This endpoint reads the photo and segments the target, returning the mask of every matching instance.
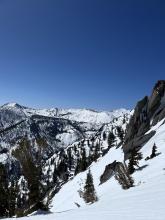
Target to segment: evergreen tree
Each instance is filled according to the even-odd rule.
[[[134,181],[131,175],[129,174],[127,169],[125,165],[121,163],[120,164],[117,168],[115,174],[115,178],[122,187],[122,188],[126,190],[126,189],[130,189],[129,188],[134,186]]]
[[[12,181],[8,187],[8,201],[9,213],[9,217],[11,217],[15,215],[16,208],[17,202],[18,189],[18,185],[16,181]]]
[[[28,198],[29,196],[29,201],[27,201],[31,204],[36,204],[36,208],[40,209],[40,202],[42,198],[44,193],[43,186],[41,182],[42,170],[42,147],[38,146],[38,151],[36,152],[34,152],[32,148],[31,143],[27,138],[23,138],[20,143],[20,147],[16,149],[16,150],[12,152],[15,157],[20,161],[25,179],[27,180],[29,189],[29,193]]]
[[[77,153],[77,149],[75,144],[73,147],[73,148],[75,155]]]
[[[73,165],[73,160],[72,155],[71,148],[68,148],[67,152],[68,158],[68,162],[69,170],[71,170]]]
[[[50,192],[48,192],[46,198],[44,202],[44,207],[45,211],[49,211],[51,207],[52,199],[51,200],[52,197]]]
[[[101,144],[97,143],[96,144],[93,155],[93,160],[95,161],[99,158],[100,154],[100,145]]]
[[[105,130],[103,133],[103,140],[105,141],[107,137]]]
[[[124,114],[123,123],[124,125],[126,122],[126,118]]]
[[[74,176],[75,175],[77,175],[80,171],[80,159],[77,159],[75,170]]]
[[[83,147],[80,161],[80,167],[81,171],[85,171],[87,168],[88,167],[86,153],[86,151]]]
[[[139,167],[139,160],[143,159],[142,158],[142,153],[138,152],[138,150],[139,149],[135,148],[131,151],[131,154],[129,160],[128,166],[128,170],[130,174],[134,173],[135,169],[135,167]]]
[[[123,144],[124,136],[124,132],[122,128],[123,127],[118,126],[116,127],[118,135],[118,136],[120,139]]]
[[[152,158],[156,157],[157,147],[155,143],[154,144],[152,148],[152,152],[150,158]]]
[[[90,170],[89,171],[87,174],[86,182],[84,188],[83,197],[86,203],[93,203],[97,201],[98,201],[98,200],[95,190],[93,181],[93,177]]]
[[[54,165],[53,179],[53,183],[57,183],[58,182],[57,171],[56,162]]]
[[[66,163],[65,159],[62,159],[58,165],[57,166],[57,170],[56,171],[58,176],[65,181],[67,181],[69,176],[67,163]]]
[[[49,211],[51,207],[50,206],[52,201],[51,197],[50,192],[47,192],[47,194],[45,198],[39,202],[39,206],[40,210],[45,211],[43,212],[48,212]]]
[[[8,217],[9,215],[9,210],[8,195],[8,186],[7,175],[6,170],[3,164],[0,163],[0,217]]]
[[[108,136],[108,144],[109,148],[114,146],[115,139],[115,135],[112,133],[114,132],[110,132]]]
[[[75,175],[78,174],[78,173],[86,170],[88,166],[88,159],[86,155],[86,151],[83,147],[79,156],[78,154],[77,164],[75,170]]]
[[[7,167],[6,167],[2,164],[0,164],[0,217],[11,217],[15,215],[15,211],[17,203],[17,199],[18,191],[17,181],[15,180],[11,181],[9,178],[9,171]]]

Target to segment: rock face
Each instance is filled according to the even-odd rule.
[[[119,162],[114,161],[113,163],[109,164],[106,166],[104,171],[100,178],[100,184],[103,184],[104,183],[112,177],[115,173],[116,167],[118,163]]]
[[[150,127],[155,125],[158,122],[162,120],[165,116],[165,80],[161,80],[156,83],[156,84],[154,88],[150,97],[146,97],[137,103],[136,107],[135,108],[134,113],[128,125],[123,148],[125,155],[125,160],[128,156],[128,154],[130,150],[136,147],[142,147],[154,134],[154,132],[146,133],[150,128]]]
[[[122,187],[124,189],[128,189],[133,186],[134,182],[131,176],[129,175],[128,170],[126,164],[121,163],[123,162],[117,162],[116,159],[113,163],[109,164],[106,166],[104,171],[100,178],[100,184],[102,184],[106,182],[108,180],[113,176],[115,176],[115,178]]]
[[[145,97],[140,101],[137,104],[134,110],[134,112],[127,126],[124,141],[123,148],[124,154],[124,158],[126,161],[129,157],[132,150],[132,149],[136,148],[140,149],[155,133],[155,131],[148,132],[152,126],[156,125],[158,122],[165,118],[165,80],[161,80],[156,83],[156,84],[153,89],[152,93],[150,97]],[[126,163],[122,163],[117,161],[114,161],[114,162],[106,166],[104,171],[100,178],[100,184],[102,184],[112,177],[113,175],[117,179],[120,184],[122,185],[123,189],[126,189],[132,186],[133,186],[133,180],[129,175],[127,171],[127,168]],[[161,122],[165,124],[165,120]]]

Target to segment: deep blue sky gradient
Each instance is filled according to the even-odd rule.
[[[108,110],[121,107],[130,108],[134,107],[137,100],[150,93],[155,82],[159,79],[165,79],[165,0],[54,0],[0,0],[0,104],[8,102],[17,102],[21,104],[39,108],[40,107],[73,107],[103,109]]]

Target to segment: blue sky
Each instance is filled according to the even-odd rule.
[[[159,79],[165,79],[165,0],[159,0],[92,0],[0,0],[0,104],[8,102],[17,102],[24,105],[40,108],[45,107],[66,107],[104,109],[108,110],[122,107],[129,108],[133,108],[137,101],[145,95],[150,94],[154,83]]]

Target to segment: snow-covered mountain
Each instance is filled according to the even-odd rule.
[[[20,110],[23,113],[27,116],[38,115],[49,117],[55,117],[62,118],[74,121],[87,123],[94,124],[103,124],[111,122],[113,119],[119,117],[124,115],[122,114],[129,114],[130,112],[129,110],[123,109],[119,109],[111,111],[99,111],[87,109],[61,109],[57,108],[45,109],[35,109],[22,106],[16,103],[7,103],[0,108],[4,108],[9,109],[16,111],[16,112]]]
[[[44,109],[38,110],[22,106],[16,103],[8,103],[0,107],[0,130],[2,131],[16,125],[21,126],[24,124],[28,124],[25,126],[23,126],[25,129],[24,134],[26,133],[28,134],[27,128],[30,129],[30,124],[35,121],[39,124],[40,130],[43,130],[42,135],[49,129],[53,132],[52,137],[54,140],[53,146],[56,144],[56,147],[66,147],[70,144],[74,143],[74,142],[83,138],[88,137],[95,134],[103,125],[112,122],[116,118],[120,118],[124,117],[129,118],[130,112],[129,110],[123,109],[116,110],[109,112],[102,111],[100,112],[92,110],[82,109],[60,109],[56,108],[50,109]],[[45,123],[42,123],[44,119]],[[59,130],[60,131],[54,131]]]
[[[87,168],[91,163],[95,154],[94,147],[99,144],[100,149],[103,138],[103,131],[107,137],[110,130],[115,130],[119,126],[123,126],[122,131],[124,132],[130,117],[130,111],[122,109],[110,112],[98,112],[91,110],[83,110],[79,109],[75,110],[53,109],[36,110],[22,106],[16,103],[9,103],[0,107],[0,163],[2,166],[0,169],[4,179],[2,179],[6,184],[11,186],[10,192],[16,191],[18,198],[14,197],[15,205],[16,208],[11,208],[11,216],[15,213],[16,215],[21,216],[40,208],[42,201],[48,192],[51,190],[53,194],[57,192],[65,182],[66,182],[76,174]],[[87,155],[86,164],[82,165],[82,156],[84,153]],[[95,155],[95,158],[109,150],[101,148],[99,155]],[[84,146],[86,143],[93,145],[91,151],[89,145],[85,150]],[[87,153],[90,149],[91,157]],[[4,191],[4,201],[6,194]]]
[[[157,82],[151,95],[139,101],[132,112],[122,109],[110,112],[99,112],[90,110],[70,109],[66,110],[62,109],[37,110],[25,107],[12,103],[0,107],[0,179],[0,190],[1,194],[0,201],[0,210],[7,216],[17,216],[30,215],[26,218],[30,220],[47,219],[67,220],[76,219],[82,220],[113,219],[120,220],[124,218],[131,220],[165,220],[164,204],[165,200],[165,192],[164,188],[165,180],[165,168],[164,164],[165,154],[165,107],[164,103],[165,97],[165,81],[162,80]],[[98,201],[92,204],[86,204],[83,193],[89,168],[93,176],[94,186],[98,199]],[[46,215],[42,215],[45,208],[49,201],[51,201],[51,213]],[[129,169],[132,165],[134,170]],[[157,152],[154,151],[156,145]]]
[[[70,220],[74,219],[85,220],[91,219],[92,220],[98,220],[102,219],[107,220],[111,219],[120,220],[124,218],[128,220],[165,220],[165,214],[164,204],[165,200],[165,192],[164,188],[165,182],[165,163],[164,165],[165,157],[165,119],[163,119],[154,126],[152,126],[149,132],[154,130],[157,133],[145,144],[141,150],[143,157],[139,165],[141,169],[137,170],[133,175],[135,186],[127,190],[123,190],[116,180],[113,176],[104,183],[100,185],[100,177],[103,173],[106,166],[115,160],[123,162],[124,158],[123,152],[121,148],[112,148],[104,157],[100,158],[97,162],[93,162],[90,167],[91,172],[93,175],[94,183],[99,201],[91,205],[87,205],[80,196],[79,191],[83,190],[88,170],[81,173],[64,185],[60,191],[54,196],[52,203],[51,214],[47,215],[36,215],[36,213],[22,220],[33,220],[44,219],[51,220],[55,219],[60,220]],[[151,154],[152,147],[156,142],[159,154],[158,156],[150,160],[146,161],[145,158]],[[81,205],[78,208],[76,204]]]

